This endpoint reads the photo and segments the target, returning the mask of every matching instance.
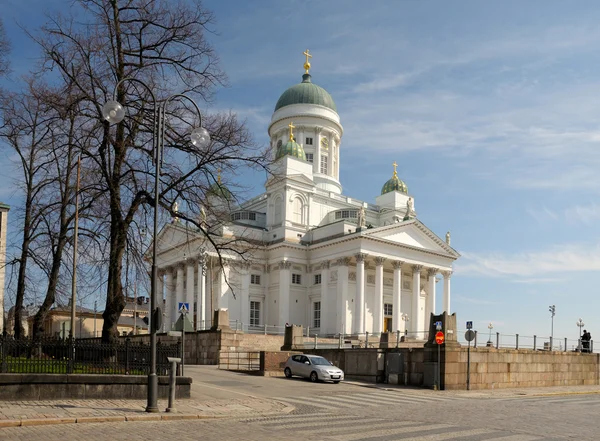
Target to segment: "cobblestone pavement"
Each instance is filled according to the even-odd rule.
[[[90,422],[113,421],[157,420],[175,418],[208,418],[279,414],[291,411],[295,408],[273,400],[252,398],[216,400],[210,402],[193,400],[177,400],[176,405],[177,413],[164,413],[167,406],[167,401],[159,401],[158,406],[161,412],[156,414],[145,413],[146,400],[67,400],[45,401],[0,401],[0,428],[18,425],[39,425]]]
[[[288,402],[304,400],[297,410],[288,414],[248,415],[239,414],[234,418],[206,420],[154,421],[137,421],[124,424],[114,422],[42,426],[16,427],[0,429],[0,440],[24,440],[63,441],[72,439],[159,440],[172,438],[183,441],[203,439],[214,441],[238,439],[252,441],[300,438],[304,441],[335,441],[450,440],[473,441],[481,440],[518,441],[559,440],[571,439],[588,440],[598,439],[595,419],[600,407],[600,394],[543,395],[480,397],[455,399],[452,394],[432,395],[357,388],[355,394],[345,395],[310,397],[287,397]]]

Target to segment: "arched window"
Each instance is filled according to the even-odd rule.
[[[274,224],[279,226],[282,222],[282,200],[279,196],[275,201],[274,206]]]
[[[303,204],[302,200],[298,197],[297,197],[293,199],[292,206],[292,222],[300,224],[304,223],[303,222]]]

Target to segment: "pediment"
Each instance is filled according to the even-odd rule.
[[[165,225],[161,230],[157,236],[157,252],[159,253],[168,251],[180,245],[188,243],[198,237],[198,235],[194,229],[187,228],[186,226],[178,223],[171,223]],[[148,251],[151,252],[152,244]]]
[[[457,258],[461,255],[417,219],[411,220],[392,225],[367,230],[365,235],[385,241],[402,245],[417,249],[420,249],[439,254],[443,254],[453,258]]]
[[[308,186],[313,186],[315,185],[314,181],[310,179],[310,178],[303,174],[293,174],[295,175],[279,176],[275,176],[270,178],[266,183],[266,187],[276,184],[280,184],[284,182],[289,182],[289,181],[300,184]]]

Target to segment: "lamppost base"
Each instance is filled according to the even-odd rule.
[[[158,402],[157,404],[158,398],[158,376],[154,373],[148,375],[147,405],[145,411],[149,413],[159,413]]]

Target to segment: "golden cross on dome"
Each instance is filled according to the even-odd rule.
[[[309,54],[309,49],[302,53],[306,56],[306,60],[304,66],[303,66],[305,69],[305,73],[308,74],[310,69],[311,65],[309,61],[309,58],[312,58],[312,55]]]
[[[289,125],[288,125],[290,132],[290,141],[291,141],[295,140],[293,138],[293,133],[292,129],[296,128],[295,127],[291,121]]]
[[[394,177],[398,176],[397,175],[397,173],[396,168],[398,164],[394,161],[394,163],[392,164],[394,168]]]

